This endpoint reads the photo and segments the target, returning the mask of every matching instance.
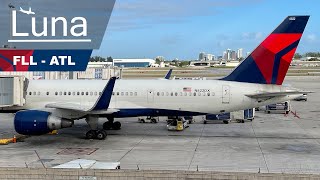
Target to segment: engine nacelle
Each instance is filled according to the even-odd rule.
[[[52,131],[53,130],[70,127],[73,125],[73,121],[63,119],[53,116],[50,112],[35,110],[24,110],[26,111],[21,111],[17,112],[14,118],[14,124],[16,132],[20,134],[27,135],[41,135],[46,134]]]

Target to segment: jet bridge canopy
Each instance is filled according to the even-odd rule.
[[[28,79],[23,76],[0,76],[0,108],[3,107],[23,106],[25,103],[26,93],[28,85]]]

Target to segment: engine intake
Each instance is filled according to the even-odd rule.
[[[73,125],[73,121],[69,120],[62,119],[52,115],[51,114],[50,112],[35,110],[27,110],[25,111],[21,111],[17,112],[14,118],[14,126],[17,133],[25,135],[41,135],[46,134],[53,130],[57,130],[63,128],[71,127]]]

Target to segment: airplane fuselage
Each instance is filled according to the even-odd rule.
[[[285,91],[287,87],[275,85],[255,84],[216,80],[118,80],[117,79],[113,92],[109,108],[119,110],[113,115],[116,117],[133,117],[145,115],[159,116],[178,115],[193,115],[216,114],[224,112],[230,112],[243,109],[247,109],[284,101],[291,99],[300,95],[288,95],[261,101],[247,97],[246,95],[261,92],[280,92]],[[56,103],[71,103],[86,106],[93,106],[108,81],[100,80],[39,80],[30,82],[27,90],[26,103],[21,109],[38,109],[45,108],[45,104]]]

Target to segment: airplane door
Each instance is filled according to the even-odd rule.
[[[153,103],[154,101],[154,91],[152,90],[148,90],[147,95],[147,99],[148,103]]]
[[[223,85],[222,90],[222,103],[227,104],[231,103],[230,102],[230,86],[226,85]]]

